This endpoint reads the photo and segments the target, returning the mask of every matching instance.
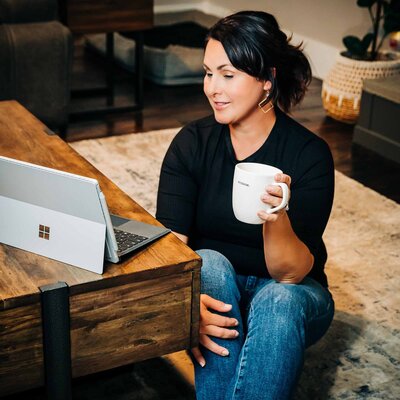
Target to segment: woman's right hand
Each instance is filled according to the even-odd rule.
[[[232,339],[238,337],[239,332],[233,329],[227,329],[230,327],[238,326],[238,321],[234,318],[219,315],[210,311],[212,310],[224,313],[230,311],[233,306],[217,300],[206,294],[200,294],[200,318],[199,341],[205,348],[219,355],[224,356],[228,356],[230,351],[211,340],[210,336],[226,339]],[[205,366],[205,360],[199,348],[196,347],[192,349],[192,353],[197,362],[203,367]]]

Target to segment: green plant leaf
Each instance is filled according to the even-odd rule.
[[[370,7],[378,0],[357,0],[357,5],[360,7]]]
[[[387,4],[386,0],[382,5],[383,5],[384,15],[388,12],[390,6],[388,2]]]
[[[389,2],[389,6],[392,10],[396,12],[396,11],[399,12],[400,10],[400,0],[390,0]]]
[[[358,38],[354,36],[347,36],[343,38],[343,43],[350,53],[351,55],[355,55],[359,57],[362,57],[366,55],[369,44],[368,44],[367,48],[365,48],[365,44]]]
[[[365,50],[366,51],[369,47],[372,41],[374,36],[373,33],[367,33],[362,40],[361,43],[362,46]]]
[[[399,31],[400,31],[400,11],[396,11],[392,9],[389,9],[386,14],[384,22],[383,27],[385,34],[386,35],[392,32]]]
[[[400,0],[392,0],[388,3],[389,4],[385,3],[385,9],[383,25],[383,29],[385,33],[385,36],[392,32],[400,31]]]

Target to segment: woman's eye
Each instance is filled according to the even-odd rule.
[[[212,73],[207,72],[204,74],[208,77],[212,77]]]
[[[225,74],[224,77],[228,79],[234,78],[233,77],[233,75],[229,75]]]

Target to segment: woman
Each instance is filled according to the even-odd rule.
[[[331,323],[334,307],[324,271],[327,256],[322,237],[331,210],[334,187],[334,168],[331,154],[326,143],[284,113],[301,101],[311,78],[310,65],[298,46],[292,46],[272,15],[262,12],[245,11],[223,18],[211,28],[207,37],[204,58],[204,90],[215,115],[191,123],[182,129],[172,143],[163,162],[158,193],[157,218],[202,256],[200,312],[200,347],[192,350],[195,366],[196,390],[198,399],[289,399],[301,371],[305,349],[322,337]],[[232,208],[232,187],[235,164],[244,161],[273,165],[285,172],[275,176],[276,182],[284,182],[290,187],[290,209],[270,214],[261,211],[257,214],[265,222],[261,225],[249,225],[235,219]],[[282,192],[279,186],[268,186],[261,200],[273,206],[281,203]]]

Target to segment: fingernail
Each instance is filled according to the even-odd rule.
[[[224,349],[221,354],[223,356],[228,356],[229,355],[229,351],[226,349]]]
[[[205,366],[205,362],[203,361],[202,361],[200,362],[199,363],[202,368],[206,367]]]
[[[224,308],[229,311],[232,307],[232,305],[230,304],[226,304],[225,303]]]
[[[239,321],[237,320],[235,320],[234,325],[234,326],[238,326],[239,325]]]
[[[239,336],[239,332],[237,331],[235,331],[235,337],[238,337]]]

